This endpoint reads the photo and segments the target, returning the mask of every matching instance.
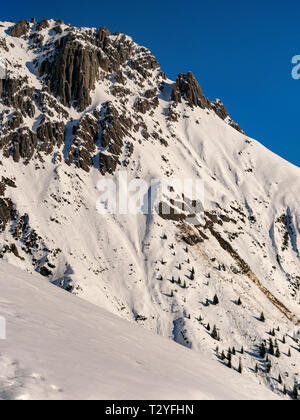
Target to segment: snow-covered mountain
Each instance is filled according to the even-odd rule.
[[[232,367],[237,368],[241,357],[244,375],[282,395],[284,384],[290,391],[299,380],[300,356],[298,344],[292,338],[293,330],[300,320],[299,202],[300,180],[298,168],[280,158],[246,135],[231,118],[220,100],[211,101],[206,98],[192,73],[180,74],[175,82],[168,79],[149,50],[136,44],[129,36],[111,33],[106,29],[75,28],[60,21],[44,20],[38,22],[1,22],[0,27],[0,56],[7,62],[6,78],[0,82],[0,142],[1,152],[0,215],[1,259],[24,270],[39,273],[53,283],[111,312],[213,359],[216,366],[229,363],[220,356],[234,346],[237,353],[232,355]],[[118,180],[120,172],[126,170],[129,180],[145,180],[149,185],[152,179],[200,179],[205,183],[204,222],[198,225],[190,224],[183,213],[176,216],[160,214],[139,215],[99,214],[97,207],[99,196],[97,184],[104,179]],[[259,348],[265,339],[268,350],[270,338],[280,351],[280,357],[269,355],[271,370],[260,356]],[[174,205],[169,197],[164,197],[164,205]],[[259,320],[263,311],[266,322]],[[216,294],[219,304],[212,303]]]

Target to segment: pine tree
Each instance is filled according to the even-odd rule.
[[[178,279],[178,284],[181,285],[181,280],[179,276]]]
[[[270,373],[272,365],[270,361],[267,362],[266,371],[268,373]]]
[[[242,362],[240,357],[239,362],[238,373],[242,374]]]
[[[242,302],[239,296],[237,303],[238,306],[241,306],[242,304]]]
[[[287,393],[286,385],[284,385],[283,392],[284,395],[288,394]]]
[[[206,328],[208,332],[209,331],[210,331],[211,328],[209,322]]]
[[[258,364],[256,364],[255,368],[255,372],[258,373]]]
[[[265,358],[266,352],[265,345],[262,343],[259,349],[260,356],[263,360]]]
[[[232,355],[235,355],[236,353],[235,347],[233,347],[232,350]]]
[[[278,346],[276,349],[275,357],[276,356],[278,359],[281,355],[279,348]]]
[[[296,384],[295,383],[292,394],[294,399],[297,400],[298,398],[298,388]]]
[[[280,384],[282,384],[282,379],[280,374],[279,373],[278,382]]]
[[[287,356],[290,357],[291,357],[291,352],[290,348],[289,348]]]
[[[223,352],[222,350],[221,356],[221,360],[224,361],[226,357],[225,356],[224,350]]]
[[[263,312],[262,312],[260,317],[260,321],[263,322],[265,322],[265,317]]]
[[[282,341],[283,344],[286,344],[286,341],[285,336],[283,336]]]
[[[217,330],[216,325],[214,325],[211,335],[212,338],[216,340],[218,339],[218,334]]]
[[[232,367],[231,358],[229,361],[228,359],[227,367],[231,369]]]
[[[274,355],[274,347],[272,339],[270,339],[269,344],[269,353],[270,355]]]
[[[187,288],[186,280],[185,282],[184,280],[183,288]]]
[[[213,303],[214,305],[218,305],[219,304],[219,300],[217,295],[215,295],[213,299]]]
[[[240,353],[243,354],[244,354],[244,349],[242,345]]]

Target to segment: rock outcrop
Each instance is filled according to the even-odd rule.
[[[190,106],[198,106],[204,109],[211,107],[209,102],[204,95],[200,86],[192,72],[188,72],[187,74],[183,73],[179,74],[177,78],[176,82],[171,95],[171,99],[176,103],[180,103],[184,100],[187,101]]]
[[[91,104],[90,91],[94,88],[96,79],[99,71],[99,59],[96,50],[89,49],[83,46],[77,41],[75,36],[71,33],[60,39],[56,44],[55,65],[48,60],[43,61],[40,67],[40,75],[47,74],[51,92],[60,99],[61,104],[69,107],[73,105],[82,111]]]
[[[132,121],[123,115],[119,115],[115,107],[109,102],[105,104],[103,109],[104,117],[101,121],[101,126],[102,132],[100,140],[101,148],[102,150],[99,157],[99,166],[100,172],[104,175],[107,173],[113,174],[115,172],[117,165],[121,164],[120,158],[125,144],[125,137],[131,138],[130,131],[133,125]]]
[[[93,164],[93,157],[96,151],[96,143],[98,142],[100,133],[100,124],[99,126],[100,115],[99,111],[95,110],[90,114],[86,114],[80,121],[77,126],[74,126],[73,133],[74,139],[70,148],[68,157],[66,161],[68,165],[75,164],[79,168],[81,168],[88,173]]]
[[[228,124],[238,131],[244,134],[245,134],[241,127],[231,119],[227,110],[225,106],[219,99],[215,99],[211,104],[214,111],[221,119],[226,120],[227,120]]]
[[[12,37],[16,37],[20,38],[20,37],[28,34],[29,28],[30,26],[28,21],[26,20],[21,20],[21,21],[15,24],[12,28],[10,34]]]

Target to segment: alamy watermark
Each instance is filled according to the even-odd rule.
[[[292,69],[292,78],[295,80],[299,80],[300,78],[300,55],[295,55],[292,59],[292,64],[294,65]]]
[[[6,60],[2,57],[0,55],[0,80],[6,79],[7,73],[7,69]]]
[[[100,214],[139,215],[157,214],[166,219],[181,221],[185,221],[198,226],[202,223],[204,215],[204,182],[200,179],[193,179],[189,178],[181,179],[152,179],[149,181],[139,178],[129,179],[127,171],[120,171],[118,175],[115,179],[105,177],[98,182],[97,187],[100,194],[96,205],[97,209]]]
[[[2,316],[0,316],[0,340],[6,340],[6,319]]]

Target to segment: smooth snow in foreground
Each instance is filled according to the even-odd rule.
[[[219,364],[164,338],[155,335],[110,313],[64,291],[46,282],[43,278],[30,275],[5,263],[0,263],[0,315],[7,319],[7,340],[0,340],[0,399],[174,399],[275,399],[276,396],[263,387]]]

